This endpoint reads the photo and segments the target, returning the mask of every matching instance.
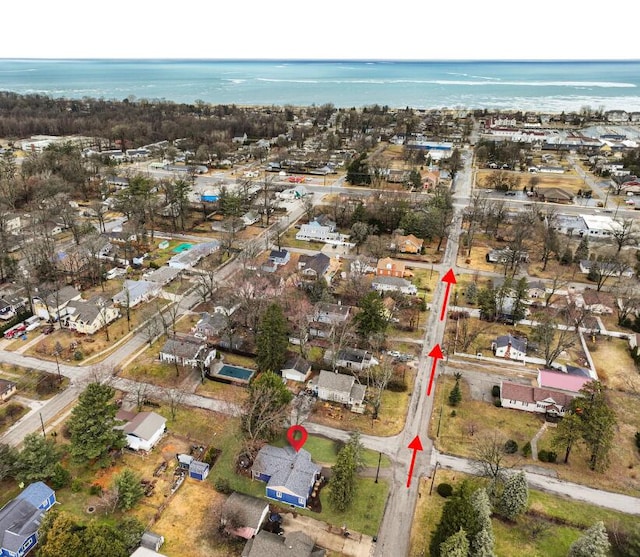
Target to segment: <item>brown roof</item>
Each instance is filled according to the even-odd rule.
[[[567,408],[574,396],[568,394],[558,390],[541,388],[532,386],[508,382],[503,382],[501,390],[501,398],[506,399],[520,401],[528,403],[534,403],[543,401],[550,398],[558,405]]]
[[[603,292],[599,292],[595,290],[590,288],[586,288],[582,293],[583,300],[587,306],[591,306],[595,304],[600,304],[604,306],[612,308],[614,303],[613,298],[611,295]]]

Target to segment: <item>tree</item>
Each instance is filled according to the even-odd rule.
[[[256,362],[259,370],[264,371],[279,372],[286,359],[286,353],[288,345],[288,336],[286,320],[281,306],[277,303],[271,303],[267,308],[259,323],[256,340]]]
[[[510,476],[506,481],[497,506],[498,513],[507,519],[513,521],[521,514],[525,512],[528,502],[529,493],[527,480],[524,472],[520,471]]]
[[[291,392],[287,389],[280,376],[268,371],[261,374],[250,383],[248,390],[248,396],[243,408],[241,423],[242,430],[246,438],[251,442],[255,442],[263,440],[270,441],[278,435],[287,417],[287,407],[292,398]]]
[[[369,291],[361,300],[359,304],[360,310],[355,316],[354,321],[357,331],[361,338],[365,339],[377,334],[384,333],[388,325],[388,321],[384,305],[381,296],[375,291]]]
[[[365,243],[370,234],[375,234],[376,229],[368,224],[363,222],[355,222],[352,226],[350,232],[350,241],[356,244],[356,254],[359,254],[359,250],[361,246]]]
[[[609,556],[610,544],[603,521],[598,521],[592,526],[577,540],[569,547],[568,557],[605,557]]]
[[[18,451],[14,448],[7,444],[0,444],[0,482],[7,478],[13,477],[16,471],[17,471],[16,464],[18,457]]]
[[[449,394],[448,401],[449,406],[458,406],[462,399],[462,395],[459,382],[461,378],[461,374],[456,372],[455,377],[455,384]]]
[[[574,256],[574,262],[578,263],[583,260],[587,260],[589,256],[589,240],[587,235],[583,235],[581,239],[578,246],[575,251]]]
[[[17,470],[15,475],[17,480],[26,484],[34,482],[47,480],[53,476],[60,458],[60,451],[53,440],[47,439],[37,433],[32,433],[24,437],[23,446],[16,463]]]
[[[475,484],[468,480],[464,480],[454,492],[452,496],[447,499],[442,512],[441,518],[431,538],[430,543],[429,550],[431,557],[441,557],[440,547],[450,537],[462,529],[466,532],[467,537],[473,537],[477,532],[477,523],[475,511],[471,503],[473,494],[476,490]]]
[[[469,535],[470,546],[469,557],[494,557],[494,549],[495,539],[491,519],[491,504],[487,492],[483,487],[475,491],[471,497],[471,504],[475,517],[475,523],[470,536]]]
[[[617,248],[617,254],[621,251],[624,246],[635,244],[637,239],[634,227],[635,219],[623,219],[616,221],[616,226],[612,226],[611,235]]]
[[[571,311],[564,312],[564,323],[559,322],[560,313],[554,314],[547,312],[534,316],[537,323],[533,328],[532,338],[540,347],[543,353],[545,360],[545,365],[548,369],[558,357],[566,350],[574,345],[577,341],[577,334],[574,327],[579,326],[585,315],[578,315],[574,318],[577,322],[572,323]]]
[[[507,456],[505,449],[505,440],[495,432],[493,434],[479,437],[475,445],[474,450],[478,474],[490,480],[490,495],[494,497],[497,492],[498,484],[502,483],[507,470],[506,460]]]
[[[574,399],[571,404],[572,411],[578,415],[582,422],[582,439],[590,452],[589,469],[603,473],[609,466],[609,456],[615,432],[616,418],[614,411],[610,408],[606,399],[605,388],[600,381],[589,381],[580,390],[582,396]]]
[[[115,391],[111,386],[93,382],[89,384],[79,397],[78,403],[72,411],[68,424],[71,437],[70,453],[74,459],[80,462],[105,459],[112,449],[121,449],[125,444],[123,431],[114,429],[116,422],[115,416],[118,410],[117,405],[112,401]]]
[[[118,499],[117,507],[122,510],[126,511],[132,509],[140,500],[144,495],[144,490],[140,480],[141,476],[129,468],[125,468],[121,473],[116,476],[113,487],[117,493]]]
[[[570,453],[575,443],[581,438],[582,430],[582,421],[580,417],[572,411],[568,410],[558,425],[553,440],[554,446],[563,447],[565,451],[564,463],[567,464],[569,460]]]
[[[335,465],[332,468],[332,476],[329,483],[330,490],[329,497],[329,503],[333,509],[339,512],[344,512],[351,506],[356,490],[356,473],[357,469],[356,450],[355,446],[351,443],[347,443],[338,453]]]
[[[81,531],[77,526],[70,514],[64,511],[53,511],[45,515],[39,531],[39,540],[38,557],[83,557],[86,555],[84,550]]]
[[[371,178],[366,161],[366,153],[362,153],[351,162],[347,167],[346,181],[353,185],[367,185],[371,184]]]
[[[440,546],[440,557],[467,557],[469,554],[469,544],[466,532],[461,528],[458,532],[448,537]]]

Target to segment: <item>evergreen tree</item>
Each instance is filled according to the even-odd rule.
[[[495,541],[491,519],[491,504],[486,489],[480,488],[474,492],[471,498],[471,505],[475,515],[475,523],[473,529],[477,532],[471,536],[469,557],[494,557],[494,547]]]
[[[23,447],[19,454],[16,464],[16,479],[27,484],[38,481],[43,481],[50,478],[55,474],[57,465],[60,457],[60,451],[56,445],[52,440],[46,439],[36,432],[25,436],[23,443]]]
[[[365,339],[377,334],[384,333],[388,325],[385,309],[382,299],[376,291],[369,291],[360,301],[359,306],[360,310],[354,318],[357,331],[361,338]]]
[[[590,452],[589,469],[601,472],[607,469],[609,462],[609,455],[615,431],[616,421],[615,414],[608,404],[605,394],[605,389],[600,381],[590,381],[580,389],[581,397],[576,397],[572,402],[572,409],[580,418],[582,422],[582,439]]]
[[[332,468],[332,476],[329,483],[330,490],[329,495],[329,503],[333,509],[339,512],[344,512],[351,506],[356,490],[357,450],[353,443],[347,443],[338,453],[335,465]]]
[[[529,493],[527,480],[524,472],[521,471],[510,476],[505,483],[503,491],[498,502],[498,513],[507,519],[513,521],[527,509]]]
[[[118,408],[113,399],[115,391],[112,387],[98,383],[90,383],[79,397],[78,403],[72,411],[68,424],[71,437],[70,453],[77,462],[85,462],[105,459],[112,449],[121,449],[125,444],[124,432],[114,429],[117,424],[116,415]]]
[[[140,476],[130,469],[126,468],[114,479],[114,488],[117,492],[117,507],[122,510],[129,510],[135,506],[144,495],[144,490],[140,480]]]
[[[247,400],[244,405],[241,420],[242,431],[247,439],[252,442],[272,440],[279,434],[287,418],[287,406],[292,399],[292,395],[283,382],[281,377],[271,372],[263,372],[249,384]]]
[[[461,375],[458,373],[456,373],[455,378],[455,384],[449,394],[448,401],[449,406],[458,406],[462,399],[462,395],[459,382],[460,382]]]
[[[366,153],[362,153],[350,163],[347,167],[346,181],[353,185],[369,185],[371,182],[371,178],[368,167],[366,163]]]
[[[574,262],[578,263],[582,260],[587,260],[589,256],[589,243],[588,236],[584,235],[581,239],[579,244],[574,254]]]
[[[104,557],[108,555],[110,557],[128,557],[130,554],[119,535],[117,529],[107,524],[91,521],[83,532],[83,544],[85,557]]]
[[[18,451],[13,447],[7,444],[0,444],[0,482],[6,478],[13,477],[16,471],[16,464],[18,457]]]
[[[460,530],[446,539],[440,546],[440,557],[468,557],[469,553],[469,544],[466,532],[461,528]]]
[[[288,345],[288,339],[286,319],[281,306],[277,303],[272,303],[267,308],[259,323],[256,340],[256,350],[257,352],[256,361],[259,371],[279,372],[286,359],[286,353]]]
[[[85,557],[81,532],[72,518],[70,514],[64,511],[58,511],[54,510],[46,514],[41,525],[39,532],[39,540],[38,557]]]
[[[603,521],[599,521],[589,528],[582,536],[571,545],[568,553],[568,557],[607,557],[609,554],[610,544]]]
[[[444,506],[441,518],[431,539],[429,549],[431,557],[441,557],[440,549],[442,544],[451,536],[455,534],[461,529],[465,531],[468,537],[473,537],[477,532],[477,527],[476,514],[471,503],[472,496],[476,489],[473,483],[468,480],[464,480],[455,490],[452,496],[448,498]]]

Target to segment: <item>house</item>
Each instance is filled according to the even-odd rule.
[[[253,538],[248,540],[240,557],[324,557],[326,553],[324,549],[316,548],[313,539],[303,532],[297,531],[291,532],[283,536],[262,530]]]
[[[164,286],[170,283],[182,273],[182,269],[174,268],[167,266],[162,266],[157,269],[144,273],[143,276],[144,279],[158,284]]]
[[[365,404],[364,400],[366,392],[366,386],[356,382],[355,376],[343,374],[322,369],[315,385],[312,382],[311,389],[316,391],[319,399],[344,404],[350,407],[352,412],[363,413],[365,409]]]
[[[382,258],[378,260],[376,271],[376,276],[388,276],[400,278],[404,278],[406,271],[405,264],[400,261],[396,261],[391,258],[387,257],[388,258]]]
[[[485,257],[487,262],[494,263],[500,263],[504,264],[513,261],[514,259],[521,263],[529,261],[529,257],[527,252],[522,251],[515,253],[509,247],[504,249],[496,250],[491,250]]]
[[[0,299],[0,319],[7,321],[13,318],[16,314],[14,306],[9,302],[3,298],[4,299]]]
[[[38,543],[38,531],[44,515],[56,502],[55,492],[43,482],[36,482],[29,485],[12,500],[0,509],[0,557],[22,557],[29,553]]]
[[[299,273],[304,280],[313,281],[323,277],[328,279],[327,274],[330,268],[331,259],[323,253],[318,253],[314,255],[309,255],[303,254],[299,256],[298,265]]]
[[[588,275],[592,270],[596,273],[603,276],[618,277],[624,277],[629,278],[634,276],[634,271],[632,268],[611,262],[585,260],[581,260],[579,264],[581,273]]]
[[[161,293],[161,287],[157,282],[142,280],[125,280],[123,286],[123,290],[112,298],[113,302],[120,307],[127,307],[132,308],[140,304],[156,297]]]
[[[347,347],[338,351],[336,359],[336,366],[354,370],[361,371],[379,363],[377,359],[369,352],[365,350]],[[333,357],[333,353],[329,350],[325,352],[325,361],[330,361]]]
[[[229,324],[228,317],[219,312],[207,313],[209,312],[203,312],[200,319],[193,328],[191,332],[198,337],[202,338],[206,338],[219,336],[221,332],[225,330]]]
[[[207,351],[206,344],[194,337],[174,337],[167,340],[160,351],[159,356],[160,361],[171,364],[177,363],[178,365],[196,368],[202,362],[206,367],[215,356],[215,350]]]
[[[244,227],[249,226],[254,224],[260,220],[260,216],[257,212],[253,211],[249,211],[243,215],[241,216]]]
[[[245,539],[251,539],[258,533],[269,513],[269,505],[265,500],[240,493],[234,492],[227,499],[223,505],[221,512],[221,525],[225,527],[226,532]]]
[[[362,257],[360,257],[355,259],[350,262],[350,272],[354,274],[366,275],[369,274],[375,274],[376,270],[376,266]]]
[[[307,507],[307,501],[320,475],[321,467],[312,462],[310,453],[302,448],[296,452],[293,448],[288,446],[284,448],[266,445],[259,450],[252,467],[252,477],[266,483],[266,497],[297,507],[303,508]]]
[[[585,309],[594,314],[605,315],[612,315],[615,305],[615,300],[611,294],[604,292],[599,292],[596,290],[590,288],[586,288],[580,293],[582,298],[582,304]]]
[[[406,236],[397,236],[392,244],[394,248],[398,251],[402,253],[418,254],[422,251],[424,240],[417,238],[415,235],[411,234]]]
[[[310,241],[325,242],[336,241],[340,239],[340,234],[335,231],[335,223],[331,223],[324,225],[320,224],[316,219],[306,224],[302,224],[296,235],[296,240]]]
[[[34,314],[44,320],[54,319],[59,320],[67,314],[66,308],[70,302],[81,299],[81,294],[78,290],[71,286],[65,286],[59,289],[51,290],[46,287],[39,287],[40,292],[32,297]]]
[[[311,364],[305,359],[300,356],[295,356],[297,357],[290,358],[286,361],[281,370],[282,379],[303,382],[307,379],[311,372]]]
[[[220,243],[215,240],[193,245],[192,247],[177,254],[171,257],[168,262],[169,267],[182,270],[193,268],[204,258],[214,253],[220,249]]]
[[[164,554],[161,554],[154,550],[143,546],[140,546],[132,553],[130,557],[168,557]]]
[[[284,248],[279,250],[271,250],[269,257],[269,262],[274,266],[283,266],[287,264],[290,260],[290,252]]]
[[[427,189],[431,189],[435,188],[439,185],[440,181],[440,171],[436,169],[427,171],[422,177],[423,188]]]
[[[3,402],[9,399],[12,395],[16,393],[17,387],[16,383],[4,379],[0,379],[0,401]]]
[[[534,280],[529,282],[527,286],[528,297],[531,299],[544,299],[546,295],[546,286],[542,281],[538,280]]]
[[[563,203],[573,203],[574,197],[573,193],[570,192],[561,188],[552,187],[548,188],[538,188],[536,192],[539,199],[540,199],[544,202]],[[540,172],[551,172],[550,167],[540,168]]]
[[[85,334],[92,335],[108,325],[120,317],[120,310],[110,304],[106,305],[96,301],[75,300],[70,302],[67,306],[67,313],[62,320],[62,325],[81,334]]]
[[[407,279],[391,276],[376,276],[371,283],[372,288],[380,292],[400,292],[407,295],[416,295],[418,291],[417,287],[408,280]]]
[[[500,394],[502,407],[544,414],[550,417],[558,417],[563,416],[576,394],[568,394],[554,389],[549,389],[505,381],[501,381],[501,385]]]
[[[523,339],[508,334],[506,335],[498,336],[492,344],[492,349],[496,357],[504,358],[523,362],[526,356],[527,340]]]
[[[315,306],[314,321],[321,323],[335,324],[344,322],[349,318],[351,307],[347,305],[329,303],[325,302],[320,302]]]
[[[124,411],[120,411],[116,416],[117,419],[123,419],[132,416],[124,425],[116,426],[116,429],[121,429],[125,435],[127,446],[131,449],[137,451],[151,451],[161,438],[166,430],[166,419],[155,412],[140,412],[134,415]]]

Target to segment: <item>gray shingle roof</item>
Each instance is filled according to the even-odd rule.
[[[353,376],[325,370],[321,370],[319,376],[317,384],[318,388],[337,392],[350,393],[355,380]]]
[[[508,346],[510,343],[512,348],[522,353],[526,353],[526,348],[527,344],[526,340],[513,336],[509,334],[509,335],[498,336],[496,339],[496,346],[499,348]]]
[[[126,434],[130,434],[145,440],[150,440],[153,435],[162,427],[166,424],[166,419],[155,412],[140,412],[129,422],[123,426],[123,430]]]
[[[264,500],[237,492],[233,492],[225,502],[221,511],[221,519],[224,523],[230,516],[234,516],[242,526],[247,526],[253,528],[258,528],[260,520],[269,504]]]
[[[291,369],[303,374],[307,373],[309,371],[311,364],[305,359],[300,356],[296,356],[296,357],[288,359],[285,363],[282,368],[284,370]]]
[[[314,552],[314,541],[307,534],[297,531],[289,533],[285,536],[281,536],[265,531],[261,531],[252,539],[248,541],[242,553],[242,557],[311,557],[312,555],[320,557],[324,555],[325,551]]]
[[[184,339],[168,339],[161,350],[162,353],[184,359],[194,359],[205,345],[201,341],[194,342]]]
[[[263,473],[271,477],[267,484],[271,487],[282,486],[292,493],[306,498],[316,476],[322,468],[312,462],[310,453],[301,448],[297,453],[290,447],[283,448],[266,445],[259,451],[252,468],[254,472]]]

